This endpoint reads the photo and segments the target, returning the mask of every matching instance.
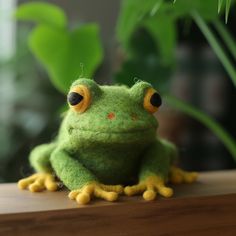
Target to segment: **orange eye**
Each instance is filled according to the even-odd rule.
[[[155,113],[161,105],[162,104],[162,100],[160,95],[157,91],[152,88],[149,88],[147,91],[145,96],[144,99],[143,105],[146,110],[151,113]]]
[[[88,107],[89,106],[91,101],[91,97],[89,89],[85,86],[83,85],[78,85],[71,89],[67,96],[67,99],[69,106],[77,112],[81,113],[85,111]]]

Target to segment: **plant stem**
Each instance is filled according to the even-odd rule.
[[[236,142],[232,136],[226,131],[223,128],[223,127],[209,116],[198,109],[189,104],[174,97],[166,94],[165,99],[168,104],[177,109],[194,118],[199,121],[212,131],[223,143],[236,161]]]
[[[206,38],[214,51],[218,57],[235,86],[236,86],[236,72],[230,61],[214,35],[209,28],[204,20],[197,12],[193,12],[192,15],[194,20]]]
[[[229,49],[229,50],[232,54],[235,60],[236,60],[236,45],[233,38],[232,37],[230,33],[225,26],[221,21],[217,19],[213,22],[215,27],[219,34],[222,38]]]

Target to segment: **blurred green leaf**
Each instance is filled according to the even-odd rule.
[[[156,89],[162,93],[162,92],[166,92],[168,90],[169,86],[170,79],[169,79],[172,72],[169,67],[166,67],[161,64],[156,55],[150,55],[145,58],[145,59],[140,57],[140,58],[129,59],[123,63],[122,68],[115,76],[114,80],[118,83],[121,84],[125,84],[129,86],[132,86],[135,82],[137,80],[143,80],[147,81],[153,85]]]
[[[147,29],[143,28],[135,32],[131,37],[129,46],[126,50],[127,56],[129,58],[145,57],[150,54],[157,54],[158,50],[156,46],[156,43]]]
[[[217,4],[216,0],[204,0],[206,1],[198,0],[190,0],[192,1],[186,0],[178,0],[173,6],[173,14],[177,17],[185,17],[191,15],[191,14],[193,11],[197,11],[205,20],[213,20],[217,18],[218,17],[218,13]]]
[[[154,39],[163,63],[169,64],[173,59],[174,50],[176,45],[177,31],[176,25],[178,19],[182,18],[191,17],[192,12],[195,11],[204,19],[211,22],[219,17],[217,13],[217,3],[213,0],[201,1],[203,0],[177,0],[174,5],[173,2],[154,0],[145,1],[141,3],[141,0],[122,0],[121,11],[118,19],[117,28],[117,35],[118,39],[121,43],[123,48],[129,53],[131,45],[131,38],[139,29],[145,27],[150,33]]]
[[[57,113],[61,118],[65,118],[63,117],[65,116],[67,112],[69,107],[67,103],[63,104],[58,110]]]
[[[91,78],[103,58],[103,52],[99,37],[99,30],[97,24],[86,24],[70,32],[64,29],[58,29],[41,25],[35,28],[30,36],[29,41],[31,49],[36,57],[48,71],[51,80],[56,87],[62,92],[66,93],[69,87],[74,80],[81,76]]]
[[[206,38],[210,45],[213,50],[221,62],[229,76],[235,86],[236,86],[236,71],[233,65],[230,60],[227,56],[221,45],[209,27],[201,16],[196,12],[195,11],[192,15],[195,22]]]
[[[174,22],[173,19],[157,15],[156,17],[152,18],[150,18],[144,22],[144,24],[146,28],[151,35],[153,39],[155,42],[156,46],[160,53],[163,64],[167,65],[172,63],[174,58],[174,53],[176,46],[176,27]]]
[[[235,4],[235,0],[234,1],[230,0],[218,0],[218,13],[220,13],[221,9],[225,9],[225,23],[227,24],[228,19],[229,15],[229,10],[230,12],[231,7],[233,4],[234,2]]]
[[[226,4],[225,13],[225,23],[227,23],[230,9],[231,5],[231,0],[226,0]]]
[[[144,0],[146,1],[140,0],[123,0],[121,6],[120,12],[117,25],[117,36],[119,41],[124,43],[124,45],[126,45],[131,35],[145,16],[155,14],[158,9],[160,5],[163,0]]]
[[[167,101],[168,104],[177,109],[192,117],[197,120],[203,124],[213,132],[222,142],[231,154],[236,161],[236,140],[217,122],[209,116],[193,106],[172,96],[167,95],[163,98]]]
[[[219,14],[222,7],[223,0],[218,0],[218,12]]]
[[[228,30],[225,24],[223,24],[220,20],[216,20],[215,22],[214,20],[214,25],[220,36],[221,36],[223,41],[224,41],[225,45],[227,45],[228,48],[230,53],[231,53],[235,60],[236,60],[236,43],[233,36],[231,34]]]
[[[127,46],[132,33],[141,25],[142,25],[142,21],[149,20],[155,20],[152,16],[157,15],[163,16],[162,20],[170,20],[170,18],[177,19],[183,17],[190,16],[193,11],[197,11],[205,20],[213,20],[218,17],[217,10],[217,4],[215,0],[209,0],[205,1],[199,0],[177,0],[174,5],[172,2],[166,2],[159,0],[148,0],[144,1],[140,0],[123,0],[122,2],[121,9],[118,20],[117,25],[117,35],[118,39],[125,47]]]
[[[163,63],[158,55],[156,46],[155,41],[151,36],[151,34],[147,30],[143,29],[135,33],[131,39],[131,41],[129,49],[129,53],[128,57],[124,60],[120,70],[115,74],[114,80],[120,84],[125,84],[131,87],[135,82],[135,81],[139,79],[144,80],[149,82],[161,92],[166,92],[169,86],[170,78],[173,71],[173,64],[169,65],[163,64]]]
[[[27,3],[20,5],[15,14],[18,19],[23,20],[32,21],[41,24],[52,26],[52,27],[65,28],[67,24],[67,19],[65,15],[63,10],[57,6],[52,4],[40,2],[29,2],[31,3]]]

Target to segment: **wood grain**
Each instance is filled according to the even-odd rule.
[[[27,191],[21,191],[16,188],[16,184],[6,184],[0,185],[0,235],[50,235],[48,234],[66,235],[74,233],[80,235],[190,235],[214,235],[212,234],[236,235],[236,171],[226,171],[224,172],[211,172],[201,174],[198,182],[192,185],[183,185],[175,186],[175,196],[170,199],[163,199],[159,197],[156,201],[150,202],[143,201],[141,197],[130,198],[122,197],[120,201],[116,203],[109,203],[102,201],[97,201],[87,206],[79,206],[74,202],[68,199],[66,191],[51,193],[48,192],[33,194]]]

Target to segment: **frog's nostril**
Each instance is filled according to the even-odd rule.
[[[131,114],[131,119],[134,121],[138,120],[138,115],[134,113]]]
[[[115,118],[115,113],[111,112],[109,114],[108,112],[107,118],[111,120]]]

